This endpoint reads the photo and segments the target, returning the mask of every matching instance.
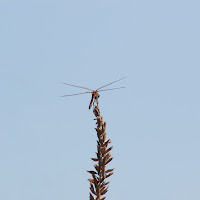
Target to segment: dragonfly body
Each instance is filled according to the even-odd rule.
[[[92,90],[88,88],[80,86],[72,85],[67,83],[63,83],[63,84],[68,85],[74,87],[76,87],[84,89],[89,90],[89,91],[81,93],[74,94],[68,95],[64,95],[60,97],[64,97],[78,95],[82,94],[91,93],[92,95],[92,96],[89,106],[89,108],[90,110],[93,104],[94,106],[95,100],[98,106],[98,98],[100,97],[99,92],[112,90],[124,88],[126,87],[113,88],[104,90],[99,90],[101,89],[116,82],[121,80],[127,77],[124,77],[120,79],[108,84],[101,87],[96,90]]]
[[[93,105],[95,100],[97,100],[97,105],[98,103],[98,99],[100,96],[97,90],[92,92],[92,97],[89,105],[89,109],[91,109],[92,105]]]

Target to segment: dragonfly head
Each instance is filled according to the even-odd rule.
[[[100,96],[98,92],[96,91],[95,95],[95,99],[98,99]]]

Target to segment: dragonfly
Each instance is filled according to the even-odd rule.
[[[101,89],[104,88],[121,80],[127,77],[122,77],[124,78],[121,78],[108,84],[104,85],[99,88],[95,90],[90,89],[90,88],[74,85],[62,82],[62,84],[64,84],[70,86],[79,88],[84,89],[89,91],[75,94],[64,95],[60,97],[65,97],[78,95],[90,93],[92,94],[91,100],[89,105],[89,109],[91,109],[92,105],[94,106],[95,102],[98,106],[98,100],[100,96],[99,93],[100,92],[108,91],[113,90],[125,88],[126,87],[122,87],[107,89]]]

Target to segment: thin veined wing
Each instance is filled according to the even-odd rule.
[[[85,87],[73,85],[66,83],[60,82],[63,84],[68,85],[74,87],[76,87],[89,90],[92,91],[94,91],[90,89]]]
[[[127,87],[118,87],[120,88],[115,88],[103,90],[99,90],[98,92],[106,91],[119,89],[125,88]]]
[[[92,92],[82,92],[84,93],[80,93],[74,94],[66,95],[60,96],[62,97],[73,96],[83,94],[90,93]]]
[[[98,90],[112,84],[117,82],[127,77],[124,77],[115,81],[105,85],[97,89]]]

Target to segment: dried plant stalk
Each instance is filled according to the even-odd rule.
[[[92,175],[92,179],[87,179],[90,183],[90,200],[103,200],[107,197],[103,196],[107,193],[108,189],[108,185],[110,183],[104,180],[109,177],[113,174],[113,169],[105,169],[107,164],[111,161],[112,161],[113,157],[111,157],[110,151],[112,150],[113,146],[112,146],[108,148],[108,144],[111,143],[111,139],[106,140],[107,136],[106,131],[105,133],[106,126],[106,122],[103,122],[103,118],[104,117],[100,116],[100,112],[98,106],[99,105],[96,105],[93,111],[93,112],[96,117],[97,123],[97,128],[95,128],[95,129],[97,133],[98,140],[97,141],[97,153],[96,151],[97,158],[91,158],[95,163],[94,167],[96,171],[87,171]]]

